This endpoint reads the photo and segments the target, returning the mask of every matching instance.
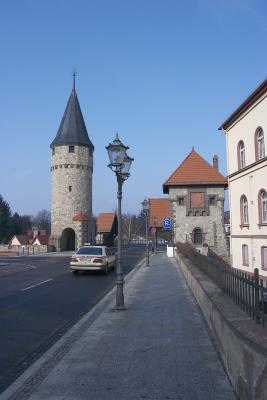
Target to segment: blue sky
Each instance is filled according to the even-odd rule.
[[[220,170],[226,175],[226,160],[225,137],[217,129],[220,124],[267,76],[267,2],[255,0],[92,0],[23,0],[0,1],[0,77],[1,81],[0,102],[0,136],[1,140],[0,175],[0,193],[9,203],[13,212],[32,214],[43,208],[50,209],[50,144],[56,134],[71,90],[73,66],[77,69],[77,92],[89,135],[94,145],[93,210],[96,215],[102,211],[111,211],[116,209],[116,183],[114,174],[107,168],[108,159],[105,147],[115,136],[117,129],[122,141],[130,147],[129,153],[134,159],[129,180],[123,186],[123,212],[139,213],[141,201],[146,197],[161,197],[163,183],[191,150],[192,146],[211,163],[214,153],[218,154]]]

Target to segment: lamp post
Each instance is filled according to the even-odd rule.
[[[130,175],[129,172],[133,158],[129,157],[126,152],[130,148],[124,145],[120,140],[117,133],[116,138],[106,147],[108,154],[110,162],[108,166],[115,174],[117,179],[118,218],[118,235],[117,254],[116,277],[116,283],[117,287],[116,294],[116,310],[125,310],[124,299],[124,295],[123,290],[124,280],[122,262],[122,241],[121,218],[121,210],[122,190],[122,186],[125,180],[129,178]]]
[[[149,264],[149,252],[148,235],[148,222],[149,206],[149,202],[146,198],[141,204],[142,204],[144,215],[145,213],[146,225],[146,265],[148,268]]]
[[[157,249],[157,229],[156,231],[157,217],[155,216],[154,215],[152,219],[153,225],[153,252],[155,253]]]

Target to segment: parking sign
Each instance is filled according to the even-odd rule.
[[[168,230],[172,229],[171,228],[171,219],[169,218],[165,218],[163,221],[163,229]]]

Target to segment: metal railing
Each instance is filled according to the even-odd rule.
[[[222,261],[215,260],[198,253],[193,247],[188,244],[178,243],[177,246],[178,251],[188,258],[217,284],[225,293],[231,297],[239,307],[258,323],[260,323],[265,327],[267,308],[267,286],[260,277],[258,268],[254,268],[254,273],[247,273],[231,267]]]

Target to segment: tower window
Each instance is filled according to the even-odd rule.
[[[52,155],[55,155],[55,147],[53,147],[52,150]]]
[[[69,147],[69,153],[75,153],[75,146],[71,145]]]
[[[215,196],[211,196],[210,198],[209,196],[209,204],[211,205],[215,205]]]
[[[72,186],[69,186],[69,192],[73,191],[72,190]]]

